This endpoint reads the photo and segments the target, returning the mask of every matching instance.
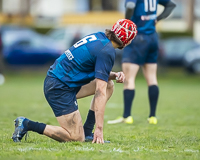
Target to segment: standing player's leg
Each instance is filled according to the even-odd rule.
[[[155,63],[148,63],[144,65],[142,69],[143,69],[143,73],[145,78],[147,82],[148,88],[148,94],[149,98],[150,110],[149,118],[148,120],[150,124],[157,124],[156,113],[157,104],[159,95],[159,89],[157,79],[157,64]]]
[[[123,63],[122,66],[122,68],[126,78],[124,84],[124,89],[123,93],[124,99],[124,110],[123,117],[126,118],[130,116],[131,116],[131,111],[132,105],[135,95],[135,80],[137,73],[139,69],[139,65],[130,63]],[[131,121],[130,123],[132,123]]]
[[[117,119],[108,121],[107,123],[110,124],[114,124],[124,122],[128,124],[132,124],[133,123],[133,119],[131,115],[131,112],[132,104],[135,94],[135,80],[137,73],[139,69],[139,65],[131,63],[123,63],[122,65],[122,69],[124,73],[126,78],[125,78],[123,94],[124,100],[124,108],[123,117],[118,117]]]

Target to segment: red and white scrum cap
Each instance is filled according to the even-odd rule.
[[[111,30],[112,31],[114,32],[116,36],[123,44],[123,46],[126,46],[130,41],[134,39],[137,34],[137,28],[135,24],[135,23],[130,20],[126,19],[119,19],[113,26]]]

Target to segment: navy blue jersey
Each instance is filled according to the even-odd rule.
[[[155,32],[155,23],[157,16],[157,4],[160,4],[164,6],[171,0],[126,0],[125,2],[125,6],[128,2],[133,2],[136,4],[133,15],[131,18],[131,19],[137,26],[138,33],[150,34],[154,32]]]
[[[92,80],[96,78],[102,79],[103,80],[107,82],[109,77],[110,72],[114,64],[115,57],[116,53],[114,48],[112,45],[111,41],[107,38],[105,34],[101,32],[96,32],[98,33],[91,34],[87,36],[86,36],[71,47],[62,54],[49,69],[47,74],[56,77],[64,83],[70,87],[79,87],[88,83]]]

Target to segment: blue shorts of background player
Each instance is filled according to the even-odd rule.
[[[158,51],[158,35],[155,31],[154,33],[148,35],[144,34],[138,34],[135,39],[131,42],[131,44],[124,48],[122,63],[132,63],[140,65],[144,65],[146,63],[157,63]]]

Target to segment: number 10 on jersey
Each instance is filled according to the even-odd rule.
[[[151,11],[152,12],[156,11],[156,6],[157,4],[156,0],[144,0],[144,6],[145,12],[147,12]]]

